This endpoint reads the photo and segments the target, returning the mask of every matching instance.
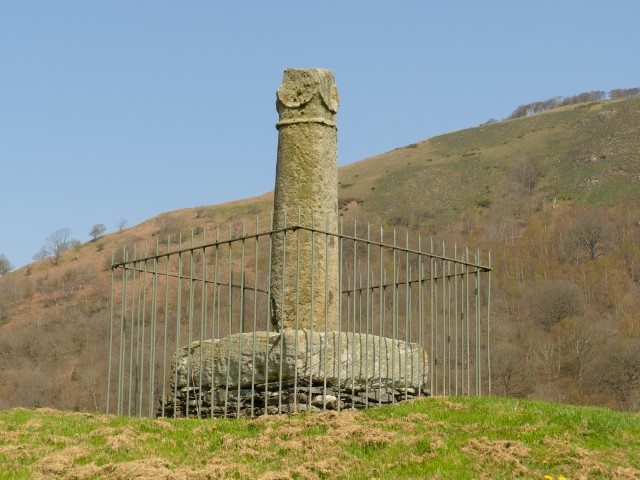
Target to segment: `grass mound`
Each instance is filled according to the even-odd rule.
[[[62,412],[50,409],[13,409],[0,412],[0,479],[33,478],[163,478],[253,478],[274,479],[297,478],[510,478],[519,476],[525,478],[640,478],[640,416],[601,408],[576,407],[502,398],[444,398],[440,397],[358,412],[328,412],[314,415],[270,416],[249,420],[140,419],[97,414]]]

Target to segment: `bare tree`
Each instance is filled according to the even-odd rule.
[[[640,96],[640,88],[631,88],[627,89],[616,89],[609,91],[609,95],[611,99],[621,99],[628,98],[636,96]]]
[[[577,104],[588,103],[603,100],[606,95],[604,91],[591,91],[589,92],[583,92],[579,94],[573,96],[565,97],[560,104],[560,106],[574,105]]]
[[[14,267],[8,259],[4,254],[0,254],[0,276],[2,276],[12,271]]]
[[[34,257],[32,257],[34,261],[39,261],[49,257],[49,253],[46,248],[46,247],[43,246],[37,253],[32,256]]]
[[[588,362],[592,361],[595,350],[600,347],[606,337],[606,333],[604,327],[590,323],[583,317],[568,318],[558,324],[558,328],[554,329],[554,333],[563,344],[563,356],[567,364],[573,367],[577,375],[579,381],[583,380],[586,367]]]
[[[532,319],[543,327],[548,332],[553,325],[568,317],[582,314],[584,311],[584,304],[580,288],[575,284],[565,280],[546,280],[541,283],[531,290],[526,300],[529,310]]]
[[[510,173],[510,176],[516,188],[529,194],[531,194],[537,183],[538,175],[536,167],[530,160],[524,157],[516,162]]]
[[[596,259],[598,246],[607,238],[607,223],[602,215],[596,211],[587,211],[578,216],[571,231],[572,238],[574,245],[578,248],[585,250],[588,254],[591,260]]]
[[[74,245],[74,241],[70,239],[71,231],[67,228],[63,228],[55,231],[46,239],[45,244],[39,252],[33,258],[37,260],[49,257],[51,257],[53,265],[59,265],[62,254]]]
[[[205,218],[207,214],[207,209],[203,206],[197,206],[196,209],[196,218]]]
[[[92,238],[92,241],[94,241],[106,231],[106,226],[103,224],[98,224],[94,225],[89,233],[89,234]]]
[[[119,220],[116,226],[117,226],[118,231],[120,232],[127,226],[128,222],[126,219],[123,218]]]
[[[530,114],[529,113],[529,106],[527,105],[520,105],[520,106],[516,108],[508,118],[509,119],[513,119],[525,117]]]
[[[593,378],[599,381],[601,389],[615,398],[621,408],[625,408],[625,403],[640,389],[640,339],[622,339],[616,338],[611,340],[603,346],[600,361],[596,364]]]
[[[508,119],[512,119],[521,118],[553,109],[563,106],[600,101],[606,98],[606,93],[603,91],[592,91],[590,92],[583,92],[577,95],[565,97],[555,97],[542,101],[538,101],[523,105],[521,105],[512,112]],[[634,96],[625,90],[612,90],[610,93],[611,98],[625,98],[620,95]],[[636,89],[628,89],[632,91]]]
[[[517,396],[523,394],[526,389],[526,359],[521,347],[506,342],[498,344],[492,354],[492,358],[494,369],[494,376],[495,382],[501,387],[503,396]]]

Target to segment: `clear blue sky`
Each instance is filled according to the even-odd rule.
[[[0,2],[0,250],[16,267],[29,263],[48,235],[62,226],[71,229],[73,237],[87,242],[92,225],[103,222],[111,232],[122,217],[132,226],[163,211],[219,203],[260,194],[273,189],[277,143],[275,93],[286,67],[320,67],[333,69],[342,102],[338,113],[340,165],[349,163],[442,133],[478,125],[491,117],[505,118],[520,104],[559,95],[640,86],[639,1],[426,1],[252,1],[238,2],[142,0],[77,1],[17,1]]]

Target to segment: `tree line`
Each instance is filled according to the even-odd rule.
[[[640,96],[640,88],[629,88],[627,89],[614,89],[607,93],[600,90],[580,93],[576,95],[566,97],[560,96],[541,101],[537,101],[518,106],[507,119],[513,119],[520,118],[565,106],[587,103],[609,99],[613,100],[622,99]]]

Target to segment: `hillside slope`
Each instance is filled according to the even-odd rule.
[[[446,241],[493,251],[495,274],[493,305],[494,337],[494,391],[502,394],[579,403],[595,403],[637,411],[640,407],[640,98],[565,107],[533,116],[450,133],[340,168],[340,209],[345,218],[404,229]],[[272,204],[271,193],[259,197],[214,206],[179,210],[162,214],[139,225],[107,235],[66,252],[58,266],[45,259],[0,277],[0,406],[47,406],[101,410],[104,404],[111,252],[127,247],[151,251],[169,238],[175,245],[181,232],[187,241],[213,237],[215,223],[240,230],[241,220],[268,214]]]

